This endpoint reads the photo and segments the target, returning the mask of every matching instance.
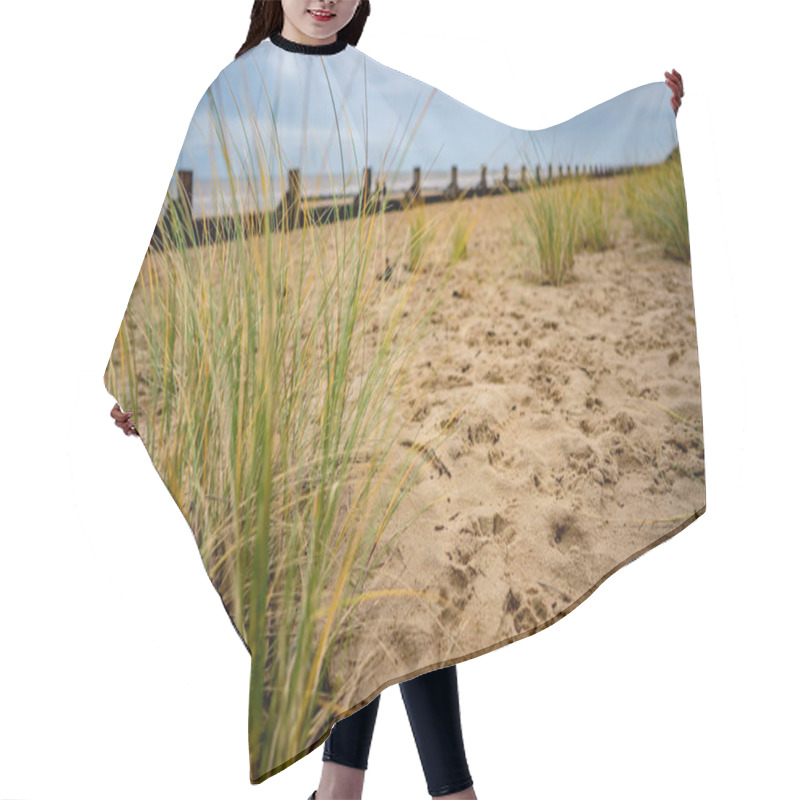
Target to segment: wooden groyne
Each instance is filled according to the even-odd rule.
[[[268,212],[257,211],[234,215],[194,218],[192,214],[193,186],[193,172],[188,170],[178,170],[178,198],[171,198],[151,237],[150,247],[160,250],[178,241],[189,246],[229,239],[240,233],[247,236],[263,233],[267,223],[271,230],[289,230],[310,224],[321,225],[369,214],[380,208],[385,212],[393,212],[415,206],[522,191],[537,186],[553,185],[580,177],[592,179],[603,178],[647,168],[630,166],[618,167],[575,165],[557,165],[557,175],[552,164],[548,164],[546,174],[538,164],[530,177],[524,164],[517,179],[510,178],[508,165],[503,166],[503,177],[492,186],[487,185],[487,165],[481,165],[479,182],[473,187],[459,188],[457,165],[452,166],[450,184],[442,191],[424,192],[422,185],[420,167],[414,167],[411,187],[388,198],[385,179],[378,180],[374,191],[372,187],[372,168],[366,167],[358,192],[333,203],[333,194],[303,197],[300,169],[290,169],[287,178],[287,190],[276,208]]]

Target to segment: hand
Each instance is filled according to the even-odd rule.
[[[671,102],[675,115],[677,116],[678,109],[681,104],[681,98],[684,94],[682,76],[673,68],[672,73],[664,72],[667,79],[665,82],[673,92],[673,97],[671,98]]]
[[[118,403],[115,403],[111,411],[111,415],[115,420],[115,424],[124,431],[126,435],[132,435],[140,436],[133,423],[131,420],[132,412],[123,412]]]

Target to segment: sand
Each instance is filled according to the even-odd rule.
[[[464,210],[477,203],[478,222],[469,239],[467,259],[459,263],[423,343],[408,369],[408,386],[401,399],[404,438],[420,442],[434,435],[463,402],[459,429],[434,451],[437,458],[391,524],[394,530],[425,504],[437,501],[394,540],[387,558],[367,582],[365,590],[410,589],[420,594],[375,599],[360,604],[355,638],[342,674],[352,676],[352,702],[368,702],[385,685],[486,652],[544,629],[573,609],[617,569],[678,532],[705,510],[704,456],[699,374],[690,265],[663,257],[663,246],[634,237],[631,223],[619,213],[615,246],[606,252],[577,254],[570,282],[561,286],[537,285],[522,245],[512,245],[513,198],[493,197],[465,201]],[[403,212],[386,216],[389,225],[409,226]],[[410,273],[395,267],[391,280],[401,286]]]
[[[377,288],[368,313],[383,319],[407,290],[411,312],[430,307],[430,291],[447,273],[449,224],[457,217],[477,220],[468,238],[467,258],[456,263],[423,339],[401,371],[405,384],[395,393],[397,441],[426,446],[429,457],[422,478],[403,499],[381,539],[388,549],[377,558],[363,586],[365,593],[383,593],[357,604],[343,626],[352,646],[331,643],[333,684],[322,688],[323,695],[351,714],[385,687],[432,669],[456,663],[541,631],[571,611],[619,568],[680,531],[706,509],[700,386],[690,265],[665,257],[663,245],[639,238],[620,210],[615,218],[615,246],[603,252],[578,251],[568,282],[557,287],[538,283],[535,262],[520,237],[517,197],[493,196],[424,206],[421,212],[439,230],[416,274],[407,268],[410,215],[406,212],[387,213],[372,232],[377,249],[368,279]],[[323,226],[316,247],[325,267],[363,219]],[[302,252],[303,230],[288,232],[290,261]],[[148,409],[147,382],[140,376],[136,385],[144,409]],[[398,443],[388,459],[407,459],[410,449]],[[367,317],[366,354],[378,343]],[[158,272],[170,269],[170,260],[156,256],[151,263]],[[443,426],[456,416],[457,426],[441,441]],[[379,281],[386,257],[393,269],[387,280]],[[233,608],[230,593],[218,585],[230,614]],[[622,177],[597,181],[612,191]],[[308,291],[321,291],[325,281],[310,281]]]

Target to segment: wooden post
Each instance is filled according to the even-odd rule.
[[[453,165],[451,168],[451,180],[444,193],[447,198],[454,199],[459,194],[457,175],[457,165]]]
[[[523,188],[527,188],[527,182],[526,165],[522,165],[521,170],[521,174],[520,183]]]
[[[364,207],[371,197],[372,185],[372,172],[371,167],[367,166],[365,170],[363,185],[362,189],[363,193],[363,203],[362,208]]]
[[[189,219],[193,219],[193,172],[190,170],[178,170],[178,201],[186,204],[186,212]]]
[[[504,164],[503,169],[503,177],[502,182],[505,187],[509,187],[509,168],[507,164]]]
[[[420,198],[421,186],[420,184],[421,168],[417,166],[413,171],[413,178],[412,185],[409,190],[406,191],[405,198],[408,203],[412,205],[416,204]]]
[[[542,176],[541,165],[538,164],[536,165],[535,178],[538,185],[541,185],[542,181]]]
[[[553,167],[552,163],[548,163],[548,178],[547,180],[548,184],[553,182]]]
[[[302,221],[302,213],[301,200],[302,196],[300,170],[296,168],[291,168],[288,173],[288,187],[284,197],[278,207],[277,212],[279,224],[283,227],[290,230],[298,226]]]
[[[486,176],[487,169],[486,165],[481,165],[481,177],[479,183],[477,187],[477,193],[480,195],[486,194],[488,191]]]
[[[362,187],[355,199],[354,204],[354,214],[361,215],[365,213],[366,206],[371,196],[372,172],[371,167],[366,167],[364,173],[364,178],[362,183]]]

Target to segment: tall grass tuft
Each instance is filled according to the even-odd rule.
[[[617,208],[616,194],[609,191],[605,182],[602,184],[585,176],[580,176],[578,183],[580,190],[580,203],[579,247],[591,252],[598,252],[607,250],[613,247],[615,238],[612,229],[612,224]]]
[[[633,224],[635,233],[647,239],[663,244],[665,256],[690,264],[688,216],[682,169],[679,150],[677,146],[665,163],[635,171],[625,178],[622,186],[626,213]]]
[[[410,213],[410,229],[409,233],[410,241],[410,247],[409,266],[411,270],[416,270],[421,264],[427,250],[434,237],[433,227],[427,218],[424,205],[412,205]]]
[[[416,216],[408,248],[411,274],[401,288],[374,279],[378,231],[385,209],[372,203],[362,217],[330,224],[251,234],[238,224],[230,240],[200,245],[188,225],[174,224],[164,252],[147,254],[107,367],[108,387],[123,406],[134,411],[142,441],[194,533],[207,571],[252,655],[249,732],[252,777],[285,763],[318,738],[329,724],[332,711],[352,707],[354,686],[331,671],[331,657],[350,645],[352,615],[364,597],[365,581],[390,544],[384,535],[398,505],[424,473],[424,449],[397,448],[394,414],[406,363],[419,344],[451,272],[447,271],[423,304],[408,302],[431,233],[422,215]],[[248,155],[257,166],[251,178],[268,198],[270,173],[262,155],[269,147],[264,145]],[[221,136],[231,191],[236,185],[231,165],[237,161]],[[169,199],[165,214],[185,223],[185,207]],[[234,191],[234,209],[245,205]]]
[[[472,231],[477,221],[477,217],[473,217],[468,223],[463,216],[459,215],[454,224],[450,241],[451,243],[450,263],[453,264],[467,258],[467,244]]]
[[[574,256],[578,244],[581,215],[580,188],[575,181],[567,180],[558,184],[531,187],[519,192],[510,194],[520,217],[518,238],[523,241],[538,270],[538,279],[541,284],[559,286],[565,282],[574,264]]]

